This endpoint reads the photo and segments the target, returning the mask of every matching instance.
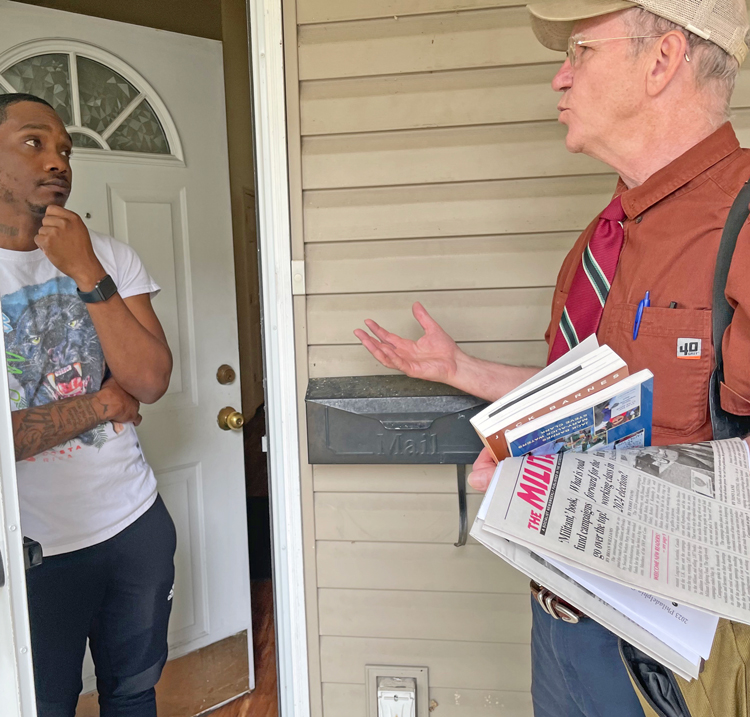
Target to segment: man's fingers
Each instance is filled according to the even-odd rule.
[[[479,471],[475,470],[470,473],[467,479],[470,486],[476,490],[485,493],[489,486],[495,471],[488,469]]]
[[[137,427],[142,421],[142,417],[140,414],[136,414],[136,417],[134,421],[133,420],[133,425]]]
[[[386,357],[386,361],[380,361],[390,368],[396,369],[405,373],[408,373],[408,367],[407,363],[397,352],[394,348],[387,344],[381,344],[380,349],[381,353]]]
[[[372,340],[368,333],[361,329],[355,329],[353,332],[356,337],[363,343],[365,343],[365,341]]]
[[[67,218],[54,215],[46,215],[42,220],[42,227],[51,227],[66,228],[70,222]]]
[[[388,344],[395,348],[398,343],[405,341],[402,338],[388,331],[369,318],[364,321],[368,327],[377,338],[384,343]]]
[[[368,350],[372,353],[379,350],[381,344],[366,332],[360,329],[355,329],[354,334]]]
[[[392,346],[386,343],[377,342],[365,334],[365,338],[361,340],[363,344],[378,361],[387,368],[395,369],[407,373],[407,364]]]
[[[497,464],[493,456],[487,447],[484,447],[473,465],[473,470],[479,470],[490,469],[494,470]]]
[[[468,477],[468,482],[474,489],[482,492],[486,491],[491,481],[497,466],[489,450],[485,447],[481,452],[473,465],[472,470]]]
[[[382,364],[389,368],[396,368],[392,366],[388,358],[383,351],[383,344],[373,339],[371,336],[361,329],[358,329],[354,332],[356,337],[360,340],[364,347]]]
[[[73,216],[77,216],[74,212],[63,207],[53,204],[47,206],[45,213],[45,218],[55,216],[60,217],[64,217],[69,218]]]

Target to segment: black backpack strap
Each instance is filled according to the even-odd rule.
[[[725,224],[717,257],[713,289],[713,299],[712,312],[714,349],[716,361],[716,367],[723,370],[722,341],[725,332],[731,322],[734,311],[724,295],[729,271],[738,236],[745,222],[750,214],[750,179],[742,188],[735,199],[729,213]]]
[[[721,409],[720,394],[720,385],[724,378],[722,344],[724,334],[731,322],[734,312],[725,295],[725,288],[738,236],[750,213],[750,179],[736,196],[729,213],[723,231],[717,256],[713,288],[712,327],[715,361],[715,369],[711,379],[710,394],[710,408],[715,440],[719,439],[743,436],[750,432],[750,417],[732,415]]]

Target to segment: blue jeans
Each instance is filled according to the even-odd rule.
[[[594,620],[584,617],[577,625],[556,620],[542,610],[536,600],[532,599],[532,695],[535,717],[643,717],[644,714],[619,653],[617,637]]]
[[[173,558],[176,545],[174,524],[159,496],[154,505],[136,521],[109,540],[82,550],[44,558],[42,564],[27,571],[27,586],[38,715],[42,717],[74,717],[82,685],[81,672],[88,637],[95,665],[101,717],[156,717],[155,688],[167,656],[167,631],[174,574]]]

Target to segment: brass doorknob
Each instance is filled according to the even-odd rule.
[[[226,407],[221,409],[218,415],[217,420],[219,427],[223,430],[231,430],[240,431],[244,425],[244,416],[232,407]]]

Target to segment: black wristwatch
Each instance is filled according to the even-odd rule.
[[[92,291],[84,292],[77,288],[78,297],[85,303],[96,303],[105,301],[113,296],[117,291],[117,287],[111,276],[107,274],[96,285]]]

